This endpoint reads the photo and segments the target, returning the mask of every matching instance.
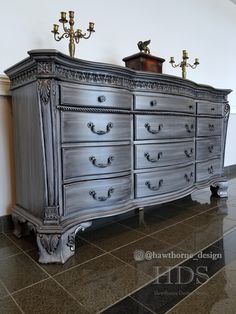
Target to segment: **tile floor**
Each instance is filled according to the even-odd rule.
[[[0,314],[26,313],[59,314],[75,313],[138,314],[163,313],[180,314],[189,313],[193,314],[222,313],[230,314],[236,313],[236,178],[229,180],[229,197],[225,199],[211,198],[209,189],[198,190],[189,197],[166,204],[148,208],[140,212],[132,212],[109,219],[95,222],[92,228],[78,237],[75,256],[63,265],[40,265],[37,261],[38,256],[34,236],[18,240],[11,233],[5,232],[0,233]]]

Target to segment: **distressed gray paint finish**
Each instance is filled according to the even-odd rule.
[[[183,138],[194,137],[195,133],[195,118],[187,116],[179,116],[151,115],[137,115],[135,118],[136,127],[135,128],[135,137],[137,140],[146,139],[152,139]]]
[[[172,192],[176,190],[180,190],[188,187],[194,184],[194,165],[190,165],[182,168],[178,168],[171,170],[161,170],[149,172],[141,174],[135,174],[135,189],[137,197],[146,197],[156,195],[160,195],[164,193]]]
[[[74,84],[66,85],[63,84],[61,87],[61,104],[65,104],[81,106],[96,107],[102,107],[109,108],[109,107],[125,109],[131,109],[132,101],[132,94],[124,90],[118,90],[120,91],[115,90],[112,93],[110,88],[106,89],[102,89],[100,88],[97,90],[91,88],[89,89],[85,87],[78,87],[78,85],[72,85]]]
[[[223,130],[223,120],[222,118],[216,119],[218,118],[200,117],[199,116],[197,123],[197,136],[214,136],[221,135]]]
[[[41,135],[40,115],[40,107],[38,101],[36,88],[34,84],[15,90],[12,97],[13,107],[14,144],[15,163],[16,175],[16,200],[17,204],[29,210],[33,214],[39,217],[42,217],[42,209],[45,203],[45,183],[43,159],[43,139]]]
[[[64,179],[68,179],[75,178],[81,176],[92,175],[96,174],[97,175],[102,174],[119,172],[124,171],[131,171],[131,149],[130,145],[112,146],[113,145],[105,146],[100,146],[94,147],[84,147],[74,148],[72,147],[63,149],[63,175]]]
[[[198,102],[197,107],[197,113],[200,114],[218,115],[222,116],[224,112],[224,108],[223,108],[222,104],[219,103],[219,104],[208,102]]]
[[[173,165],[190,162],[194,161],[195,157],[195,145],[194,141],[190,141],[186,142],[175,143],[155,144],[149,144],[135,145],[135,168],[137,169],[157,167]]]
[[[130,140],[131,130],[131,116],[128,115],[104,113],[91,113],[71,112],[61,112],[61,122],[62,142],[73,142],[92,141],[97,142],[125,140]]]
[[[196,158],[198,161],[201,160],[213,158],[217,156],[222,154],[222,147],[221,149],[222,144],[222,140],[220,136],[216,136],[218,137],[213,137],[206,139],[198,139],[196,143]]]
[[[152,94],[148,95],[137,94],[135,97],[134,101],[135,109],[140,110],[150,110],[154,111],[158,110],[162,111],[179,112],[184,112],[188,113],[193,114],[196,112],[196,103],[191,99],[183,97],[173,96],[172,97],[168,96],[158,95],[159,94],[154,95]]]
[[[39,261],[43,263],[64,262],[74,254],[76,234],[89,227],[93,219],[124,213],[135,208],[153,205],[174,200],[185,196],[202,187],[212,186],[212,193],[222,197],[227,196],[227,183],[223,173],[225,139],[230,108],[226,99],[231,90],[222,90],[163,74],[139,72],[119,66],[73,59],[54,50],[36,50],[29,52],[29,57],[6,71],[11,79],[15,136],[17,191],[17,203],[13,207],[12,213],[15,226],[14,234],[19,237],[23,235],[26,227],[36,232],[40,255]],[[213,145],[215,149],[212,153],[206,151]]]
[[[219,158],[215,159],[213,159],[208,161],[200,162],[196,164],[196,178],[197,182],[198,182],[210,179],[210,178],[221,174],[222,171],[221,166],[221,159]]]
[[[94,208],[102,207],[111,206],[117,205],[117,203],[123,203],[127,202],[130,198],[131,194],[131,176],[118,178],[102,180],[94,180],[82,182],[78,182],[64,186],[64,207],[66,215],[75,212],[79,213],[81,211],[88,209],[92,212]]]

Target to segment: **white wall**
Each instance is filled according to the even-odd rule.
[[[192,62],[195,57],[199,57],[201,64],[196,70],[189,70],[187,77],[196,82],[220,88],[229,88],[234,90],[229,97],[232,112],[236,112],[236,64],[235,60],[236,52],[236,5],[227,0],[148,0],[144,2],[140,0],[121,0],[117,1],[101,0],[66,0],[49,1],[45,0],[38,1],[26,0],[1,1],[1,29],[5,31],[2,37],[3,43],[0,49],[0,74],[8,67],[25,58],[28,50],[43,48],[54,48],[68,54],[66,39],[59,43],[55,42],[51,33],[52,24],[57,22],[60,16],[59,11],[75,10],[76,25],[84,30],[86,29],[89,21],[94,21],[96,32],[89,40],[82,40],[76,48],[76,56],[82,59],[105,62],[123,65],[122,58],[138,51],[136,44],[139,40],[152,39],[150,47],[152,54],[162,57],[167,60],[164,64],[164,73],[181,76],[181,69],[173,69],[168,62],[170,56],[175,56],[176,60],[180,60],[182,50],[187,49]],[[9,148],[6,143],[11,139],[11,121],[8,100],[1,98],[0,109],[0,172],[0,216],[6,213],[12,193],[9,189],[12,183],[7,181],[12,167],[9,163]],[[228,133],[225,165],[236,164],[235,137],[235,115],[230,121]]]
[[[179,61],[182,49],[187,49],[192,61],[199,56],[201,64],[197,70],[189,70],[187,78],[197,82],[221,88],[230,88],[235,90],[229,98],[234,112],[236,112],[236,65],[235,59],[236,53],[236,5],[227,0],[148,0],[144,2],[140,0],[121,0],[117,1],[101,0],[60,0],[54,1],[42,0],[38,1],[26,0],[1,1],[1,28],[4,32],[3,40],[5,44],[1,45],[0,54],[0,73],[13,64],[26,57],[26,51],[37,48],[55,48],[67,53],[67,44],[66,39],[59,43],[54,41],[51,31],[52,24],[58,21],[61,11],[75,10],[76,25],[86,30],[89,20],[95,21],[96,33],[88,40],[82,40],[77,47],[76,56],[83,59],[113,63],[123,65],[122,58],[138,51],[136,44],[139,40],[152,39],[150,47],[153,54],[163,57],[168,61],[170,56],[175,56]],[[164,72],[169,74],[180,75],[180,69],[172,69],[167,61],[164,65]]]
[[[15,199],[15,184],[13,152],[13,139],[12,124],[11,103],[11,99],[9,91],[9,82],[1,77],[0,78],[0,216],[10,213],[11,207]]]

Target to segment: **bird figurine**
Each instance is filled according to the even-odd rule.
[[[142,51],[147,54],[150,54],[150,50],[147,46],[150,44],[151,40],[146,40],[148,41],[139,41],[137,44],[138,47],[140,51],[141,53]]]

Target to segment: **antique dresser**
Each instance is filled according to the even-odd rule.
[[[40,254],[39,261],[43,263],[59,262],[63,263],[74,254],[76,233],[90,226],[93,219],[124,213],[130,210],[181,198],[202,187],[210,186],[213,193],[223,197],[227,197],[227,183],[223,174],[226,131],[230,108],[226,98],[231,90],[221,90],[169,75],[139,72],[119,66],[73,59],[55,50],[34,50],[29,52],[29,57],[5,71],[11,80],[14,126],[17,199],[12,211],[12,215],[15,227],[14,234],[20,238],[29,228],[35,231]]]

